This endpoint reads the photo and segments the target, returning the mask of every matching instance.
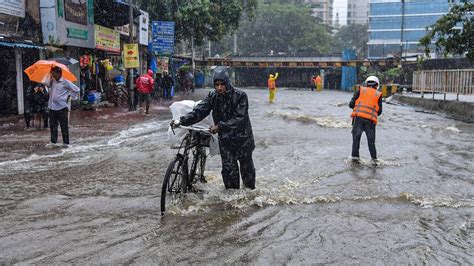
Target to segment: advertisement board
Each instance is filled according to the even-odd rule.
[[[113,52],[119,53],[120,51],[120,34],[119,32],[112,29],[97,25],[94,25],[95,47],[98,49]]]
[[[123,54],[124,62],[124,67],[127,68],[138,68],[139,66],[139,55],[138,44],[124,44]]]
[[[158,60],[157,61],[158,69],[157,73],[161,73],[168,72],[168,66],[169,58],[167,57],[160,57],[156,59]]]
[[[149,41],[148,39],[149,35],[149,15],[147,12],[140,10],[141,14],[139,18],[139,44],[148,46]]]

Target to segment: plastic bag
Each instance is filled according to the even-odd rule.
[[[174,120],[179,120],[181,116],[185,115],[192,111],[193,109],[200,101],[196,102],[189,100],[185,100],[179,101],[173,103],[170,107],[171,112]],[[170,126],[168,129],[168,143],[170,144],[171,148],[175,148],[179,147],[186,134],[189,131],[184,129],[178,128],[174,129],[174,135]],[[219,153],[219,146],[218,141],[217,134],[213,134],[209,143],[210,155],[213,156]],[[193,125],[195,127],[206,128],[206,129],[214,125],[212,113],[201,121]]]

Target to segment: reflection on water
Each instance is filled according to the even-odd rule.
[[[220,157],[209,158],[206,174],[207,184],[197,184],[199,193],[189,194],[180,202],[170,207],[164,217],[160,217],[159,206],[161,186],[166,168],[174,153],[166,143],[167,119],[155,120],[139,124],[105,139],[90,140],[66,148],[54,147],[45,154],[34,154],[21,159],[0,162],[0,211],[2,215],[0,237],[0,262],[46,263],[50,262],[131,263],[175,263],[219,264],[236,262],[258,264],[282,263],[303,264],[323,263],[342,264],[422,264],[472,264],[474,190],[473,185],[473,125],[455,122],[439,116],[416,112],[408,106],[388,105],[377,128],[377,146],[380,159],[374,163],[369,158],[366,139],[361,140],[361,161],[355,165],[348,157],[351,147],[349,94],[331,91],[318,93],[279,90],[277,104],[266,104],[267,91],[249,89],[250,111],[257,147],[253,155],[257,171],[257,189],[225,190],[220,175]]]

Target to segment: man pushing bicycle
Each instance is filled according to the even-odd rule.
[[[218,133],[219,146],[222,162],[222,175],[224,183],[226,189],[240,189],[240,177],[242,178],[244,186],[251,189],[255,189],[255,169],[252,157],[252,153],[255,148],[254,138],[248,112],[248,98],[244,91],[234,88],[230,81],[229,76],[225,70],[217,70],[214,76],[214,86],[215,90],[210,92],[207,97],[200,102],[193,110],[186,115],[181,117],[179,121],[172,121],[171,126],[175,128],[181,125],[188,126],[196,123],[202,120],[209,115],[211,111],[214,122],[214,126],[210,127],[210,133]]]

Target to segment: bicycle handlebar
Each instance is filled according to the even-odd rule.
[[[181,125],[177,128],[180,128],[188,130],[196,131],[204,133],[210,135],[212,135],[209,130],[208,128],[195,127],[191,126],[183,126]]]

